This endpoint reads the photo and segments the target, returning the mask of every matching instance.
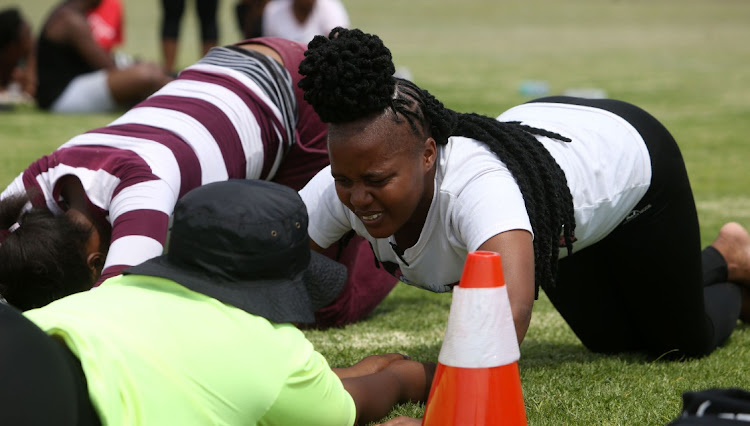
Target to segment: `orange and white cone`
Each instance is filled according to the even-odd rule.
[[[468,255],[459,285],[455,287],[446,331],[422,423],[426,426],[449,425],[527,425],[518,365],[520,354],[508,296],[504,281],[500,256],[493,252],[475,251]]]

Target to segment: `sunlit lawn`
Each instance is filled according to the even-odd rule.
[[[379,34],[393,51],[397,66],[409,69],[415,81],[454,109],[496,115],[511,106],[528,100],[518,92],[524,81],[546,81],[552,95],[573,88],[599,88],[610,96],[638,104],[654,114],[673,132],[683,151],[699,208],[704,243],[709,244],[721,224],[732,219],[750,227],[750,141],[750,2],[739,0],[566,1],[542,0],[467,0],[345,1],[354,26]],[[664,424],[679,415],[681,392],[711,387],[750,387],[750,330],[741,324],[728,344],[705,359],[682,362],[651,362],[637,355],[599,356],[585,350],[542,294],[535,308],[531,327],[522,348],[520,365],[528,418],[531,424]],[[374,352],[400,351],[422,360],[437,360],[450,304],[450,295],[438,295],[400,285],[367,321],[341,329],[305,332],[334,367],[346,365]],[[0,184],[6,185],[33,159],[54,149],[73,135],[109,122],[117,115],[51,116],[28,107],[0,114],[0,139],[4,149],[0,161]],[[145,60],[158,60],[158,2],[125,2],[127,15],[126,43],[122,49]],[[179,60],[183,67],[198,58],[194,18],[187,16]],[[231,1],[222,2],[222,43],[238,40]],[[51,1],[26,0],[22,6],[37,28]],[[400,407],[392,414],[421,415],[423,407],[413,404]]]

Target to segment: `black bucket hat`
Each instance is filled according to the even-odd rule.
[[[188,288],[276,323],[314,323],[314,311],[330,304],[341,291],[346,281],[346,267],[310,250],[307,231],[308,219],[306,207],[296,191],[288,187],[266,181],[238,179],[207,184],[191,191],[178,201],[175,207],[168,253],[125,270],[123,274],[134,274],[168,278]]]

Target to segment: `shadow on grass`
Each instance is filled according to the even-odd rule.
[[[598,353],[590,351],[580,343],[556,342],[533,340],[527,340],[522,344],[520,364],[521,368],[531,370],[537,368],[541,369],[566,364],[600,363],[609,364],[613,363],[622,364],[636,364],[643,365],[647,364],[676,365],[688,362],[698,361],[704,358],[687,357],[674,352],[669,352],[658,355],[647,354],[642,352]]]
[[[585,348],[582,344],[578,344],[532,340],[527,340],[521,345],[521,357],[520,364],[523,369],[530,369],[544,367],[549,367],[550,365],[571,362],[576,363],[597,361],[609,356],[600,354],[592,352]]]

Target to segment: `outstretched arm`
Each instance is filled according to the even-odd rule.
[[[504,277],[507,288],[517,336],[519,345],[523,339],[530,323],[535,291],[534,282],[534,257],[532,237],[528,231],[522,230],[512,230],[495,235],[480,246],[479,250],[496,252],[501,255]],[[400,416],[380,424],[384,426],[417,426],[421,424],[422,419]]]
[[[402,360],[408,360],[410,357],[397,353],[386,353],[388,354],[371,355],[366,357],[357,363],[349,367],[339,368],[332,368],[333,372],[341,379],[365,376],[367,375],[376,373],[384,369],[390,364],[395,361]]]
[[[308,357],[303,356],[304,365],[287,380],[289,385],[285,385],[266,415],[268,419],[276,419],[275,423],[284,424],[326,425],[365,424],[382,418],[389,414],[396,404],[411,401],[426,401],[435,369],[435,363],[422,363],[405,359],[403,355],[391,354],[371,356],[354,365],[354,369],[336,369],[339,371],[361,373],[373,369],[378,370],[371,374],[358,375],[354,374],[344,378],[337,377],[320,353],[314,352]]]
[[[434,363],[424,363],[408,360],[395,360],[379,372],[363,376],[342,379],[342,383],[355,402],[357,414],[357,424],[365,424],[385,417],[396,404],[410,402],[426,402],[436,367]]]
[[[522,342],[530,324],[535,293],[534,254],[532,236],[527,230],[512,230],[495,235],[480,246],[479,250],[496,252],[501,255],[504,279],[506,285],[519,345]]]

